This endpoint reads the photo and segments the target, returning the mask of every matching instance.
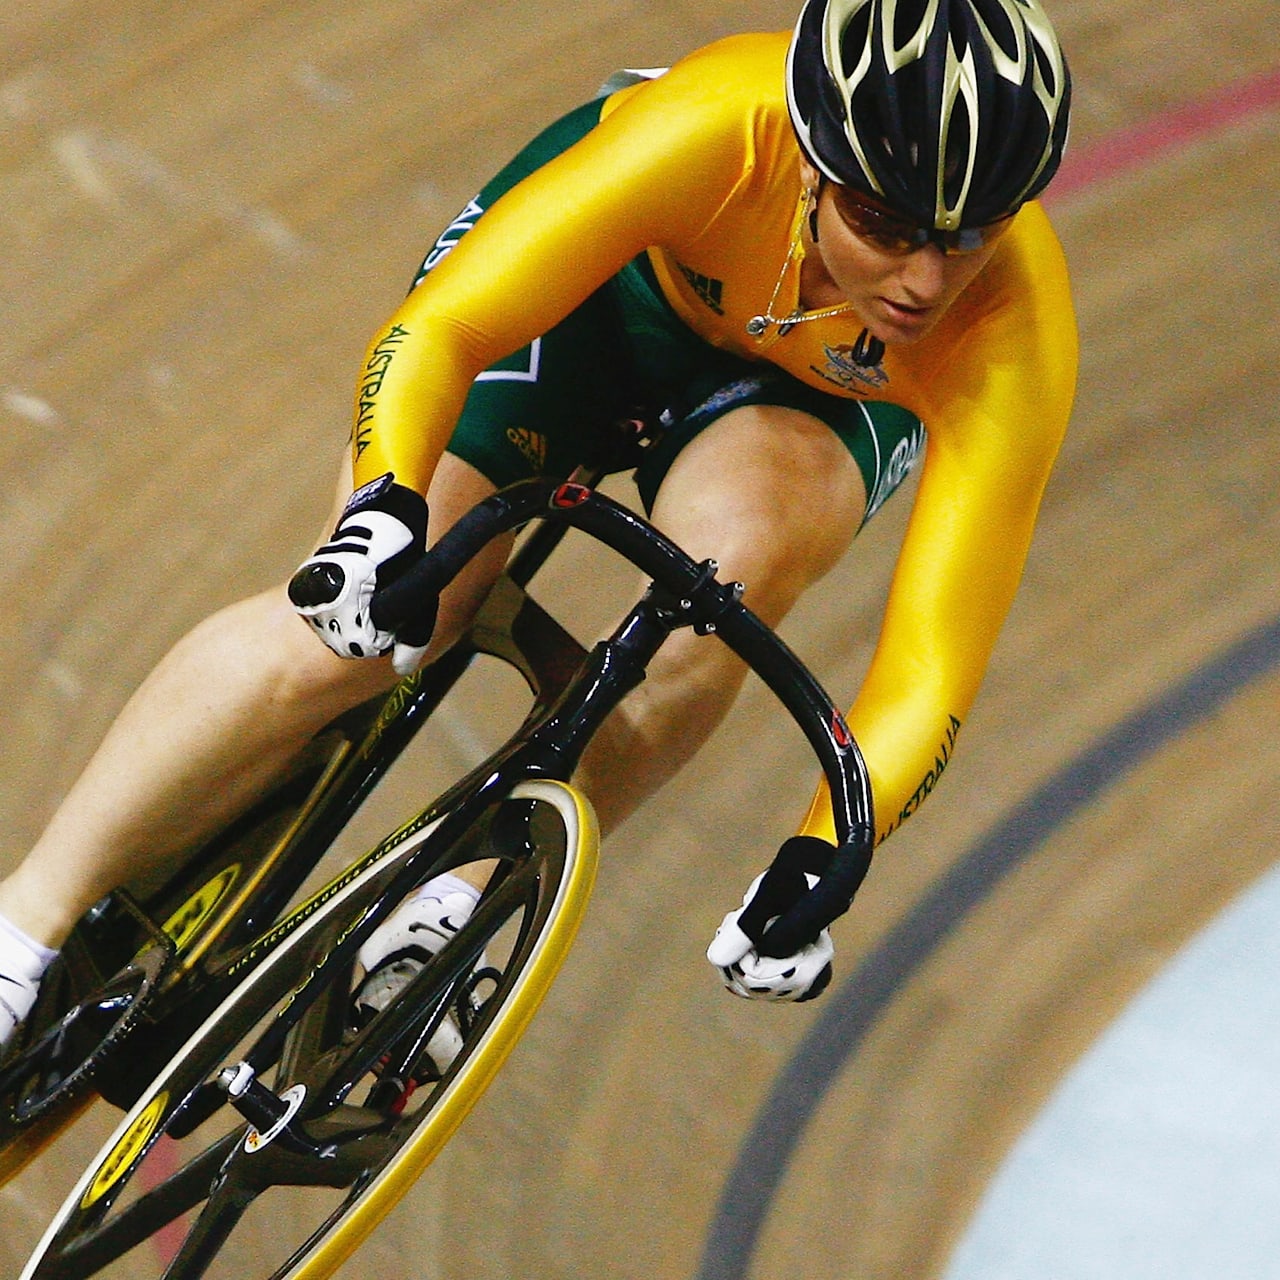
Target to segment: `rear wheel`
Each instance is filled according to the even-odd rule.
[[[563,783],[536,781],[521,784],[451,847],[429,852],[431,865],[441,869],[496,855],[501,864],[469,921],[387,1009],[358,1031],[350,1023],[350,996],[355,970],[343,960],[325,982],[303,989],[308,978],[360,921],[407,858],[438,834],[439,824],[411,836],[324,903],[239,985],[145,1092],[63,1206],[23,1274],[24,1280],[110,1276],[256,1280],[328,1276],[350,1255],[440,1150],[510,1052],[559,969],[585,908],[596,863],[596,825],[584,798]],[[456,1021],[462,1046],[441,1070],[425,1050],[447,1017]]]

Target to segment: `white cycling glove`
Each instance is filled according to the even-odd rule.
[[[777,919],[791,912],[831,870],[836,850],[827,841],[811,836],[794,836],[784,842],[770,867],[752,881],[739,908],[726,914],[707,952],[707,958],[719,971],[728,991],[748,999],[799,1002],[815,998],[831,981],[834,947],[829,931],[822,926],[816,936],[795,917],[788,920],[789,935],[800,942],[795,930],[804,928],[813,940],[782,958],[761,954],[760,946],[768,941],[767,933]],[[850,861],[846,858],[837,873],[838,895],[827,892],[822,915],[813,918],[814,927],[847,909],[869,863],[869,853]],[[812,902],[805,911],[813,913]]]
[[[370,616],[370,605],[377,593],[424,556],[428,506],[420,494],[395,482],[392,472],[359,488],[348,500],[331,539],[298,569],[289,585],[289,597],[298,613],[311,622],[322,641],[340,657],[374,657],[393,651],[394,668],[402,675],[415,670],[425,652],[435,618],[431,607],[423,618],[394,632],[377,628]]]
[[[829,930],[823,929],[814,942],[785,958],[761,956],[739,922],[744,912],[749,910],[766,874],[761,872],[752,882],[743,899],[741,907],[725,915],[707,952],[708,961],[719,969],[726,988],[735,995],[749,999],[798,1002],[813,998],[823,991],[831,979],[834,947]],[[819,877],[810,873],[805,876],[810,888],[817,883]],[[765,926],[775,918],[769,916]]]

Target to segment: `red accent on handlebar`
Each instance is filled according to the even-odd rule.
[[[550,498],[550,505],[555,508],[562,509],[572,508],[580,505],[587,500],[592,490],[586,486],[571,482],[566,482],[555,489]]]

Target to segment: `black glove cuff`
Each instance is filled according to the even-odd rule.
[[[853,831],[849,842],[837,848],[815,837],[795,836],[784,843],[748,908],[744,909],[738,923],[762,955],[787,956],[815,940],[822,929],[848,909],[870,866],[873,843],[869,827]],[[810,891],[806,875],[818,876],[818,883]]]
[[[361,511],[376,510],[395,517],[410,531],[417,554],[421,555],[424,551],[428,517],[428,508],[425,498],[416,491],[395,482],[393,473],[389,472],[357,489],[349,498],[338,524]]]
[[[784,842],[762,879],[751,901],[743,910],[739,918],[739,925],[747,936],[757,943],[762,939],[768,922],[784,914],[809,891],[808,874],[822,877],[836,850],[827,841],[811,836],[793,836]]]

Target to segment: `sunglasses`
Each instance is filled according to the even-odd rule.
[[[848,187],[829,183],[824,186],[831,191],[833,203],[840,218],[851,231],[888,254],[906,255],[932,244],[947,256],[971,254],[993,243],[1008,227],[1014,215],[1010,214],[982,226],[945,230],[923,227],[871,203]]]

